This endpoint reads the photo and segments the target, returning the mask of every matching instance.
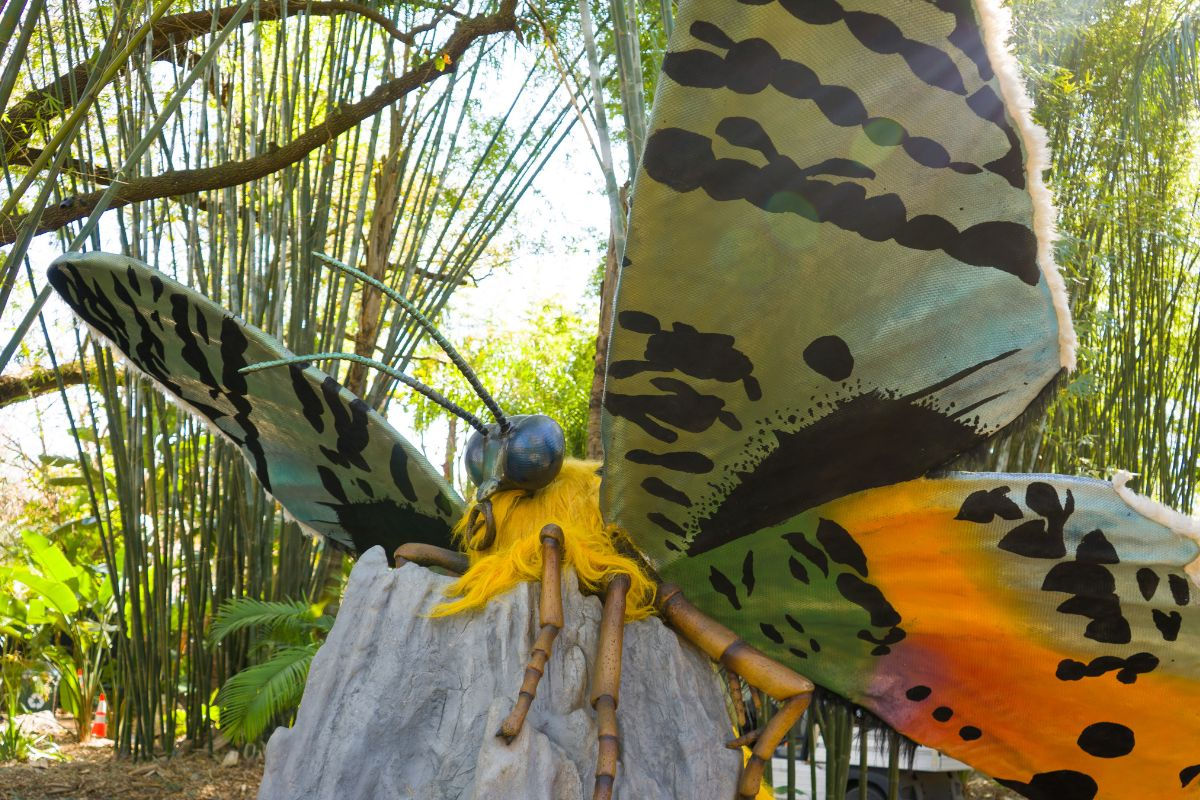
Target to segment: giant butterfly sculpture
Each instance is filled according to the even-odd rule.
[[[1131,493],[1122,472],[1112,483],[1054,475],[972,474],[937,471],[1018,419],[1073,365],[1074,340],[1064,287],[1051,258],[1053,211],[1041,179],[1043,145],[1005,46],[1006,20],[990,0],[696,0],[680,7],[636,184],[608,361],[602,486],[590,467],[561,463],[561,431],[545,417],[476,419],[467,465],[478,490],[466,508],[418,451],[336,382],[210,301],[135,261],[105,254],[67,254],[51,268],[50,280],[75,311],[142,370],[240,447],[265,488],[308,530],[359,553],[372,546],[466,571],[460,593],[486,603],[471,579],[520,546],[531,552],[543,580],[542,629],[505,735],[518,732],[561,621],[556,570],[569,562],[605,600],[605,630],[593,698],[602,730],[596,796],[608,796],[615,771],[621,618],[655,607],[668,624],[783,705],[758,738],[738,791],[754,795],[763,764],[807,703],[814,681],[866,707],[909,736],[974,765],[1034,800],[1200,797],[1200,523]],[[595,517],[602,553],[586,565],[559,513]]]

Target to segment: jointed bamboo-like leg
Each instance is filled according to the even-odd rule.
[[[410,561],[424,567],[434,566],[439,567],[456,574],[460,575],[466,572],[469,566],[469,561],[466,554],[432,545],[421,543],[405,543],[396,549],[394,553],[394,559],[396,566],[400,566],[404,563]]]
[[[726,669],[726,676],[730,694],[738,727],[742,729],[746,726],[748,721],[741,683],[740,679],[736,673],[730,670]]]
[[[626,599],[631,583],[629,575],[620,574],[610,579],[605,595],[591,697],[591,703],[597,714],[598,734],[598,751],[593,800],[611,800],[620,750],[619,728],[616,716],[619,694]]]
[[[540,631],[533,647],[516,703],[496,734],[509,742],[518,735],[535,696],[537,688],[550,655],[553,643],[563,625],[563,613],[560,576],[564,538],[561,528],[554,524],[545,525],[540,534],[543,564],[539,611]]]
[[[662,617],[681,635],[728,669],[733,670],[748,682],[783,703],[780,709],[759,732],[750,758],[744,768],[738,786],[738,800],[752,800],[757,795],[765,765],[778,745],[807,708],[814,686],[809,680],[765,655],[739,638],[730,630],[702,613],[686,600],[678,586],[663,584],[658,587],[657,607]]]

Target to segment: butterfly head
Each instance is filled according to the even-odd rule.
[[[466,445],[464,460],[468,475],[477,488],[475,498],[477,502],[485,501],[500,490],[517,489],[533,492],[546,486],[559,474],[565,456],[565,440],[562,428],[556,421],[544,414],[509,416],[507,428],[499,424],[487,425],[486,433],[474,432]]]

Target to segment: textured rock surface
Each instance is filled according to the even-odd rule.
[[[426,618],[449,579],[412,564],[391,570],[378,547],[362,557],[354,569],[333,630],[314,661],[295,727],[278,730],[270,739],[259,800],[445,798],[570,800],[591,798],[597,734],[588,694],[601,610],[599,599],[579,595],[572,572],[563,576],[565,623],[521,736],[508,746],[494,735],[514,701],[537,628],[537,584],[524,584],[480,612],[441,619]],[[679,640],[655,618],[626,626],[619,718],[623,742],[615,795],[626,800],[732,798],[740,762],[739,755],[722,747],[731,732],[718,679],[704,656]]]

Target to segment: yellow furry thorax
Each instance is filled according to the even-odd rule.
[[[442,617],[484,607],[489,601],[522,583],[542,580],[542,547],[539,535],[545,524],[554,523],[561,527],[564,539],[563,566],[572,568],[584,590],[601,594],[612,575],[628,574],[631,581],[626,608],[627,622],[644,618],[654,614],[655,585],[638,562],[618,551],[617,543],[626,539],[618,527],[605,524],[600,514],[598,462],[567,460],[555,480],[532,495],[522,490],[499,491],[490,498],[497,532],[493,544],[484,552],[465,547],[470,507],[454,528],[455,538],[467,551],[471,568],[444,591],[450,600],[434,608],[431,616]]]

